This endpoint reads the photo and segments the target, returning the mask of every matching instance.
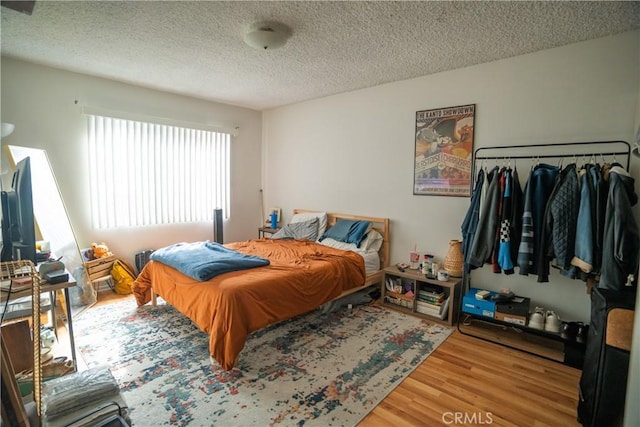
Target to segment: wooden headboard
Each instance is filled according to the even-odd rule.
[[[383,236],[383,243],[379,251],[381,265],[381,269],[389,266],[390,260],[389,218],[383,218],[363,216],[346,214],[332,213],[327,212],[327,228],[335,224],[339,218],[353,220],[358,220],[369,221],[372,223],[372,227]],[[294,209],[292,214],[301,213],[310,213],[318,211],[299,209]]]

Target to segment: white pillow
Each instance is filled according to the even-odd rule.
[[[383,237],[378,231],[371,229],[367,234],[364,240],[361,242],[360,249],[364,249],[366,251],[379,251],[383,243]]]
[[[363,251],[369,252],[370,251],[379,251],[383,242],[383,237],[377,230],[370,230],[367,234],[365,238],[361,243],[360,248],[354,243],[346,243],[330,238],[323,239],[320,243],[333,248],[345,250],[358,251],[362,252]]]
[[[326,229],[327,225],[327,212],[308,212],[306,213],[300,213],[294,214],[290,222],[291,223],[296,223],[301,222],[308,221],[314,218],[318,218],[319,222],[318,229],[318,238],[322,237]]]
[[[354,251],[358,251],[359,250],[356,244],[354,243],[347,243],[336,240],[332,238],[326,238],[319,242],[323,245],[331,247],[337,249]]]

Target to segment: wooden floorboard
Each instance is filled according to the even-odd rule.
[[[578,394],[577,389],[581,371],[563,364],[462,334],[456,329],[450,337],[433,352],[424,362],[359,423],[359,427],[475,425],[512,426],[522,427],[529,426],[579,426],[576,417]],[[121,296],[109,291],[100,293],[98,305],[113,303],[133,296]]]
[[[484,425],[509,426],[579,426],[576,417],[578,395],[577,388],[581,371],[562,364],[465,335],[456,330],[451,336],[432,353],[429,357],[358,425],[362,427],[378,426],[383,421],[387,421],[387,425]]]

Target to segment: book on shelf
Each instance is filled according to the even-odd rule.
[[[424,314],[435,317],[439,317],[440,315],[439,311],[435,311],[430,309],[425,308],[421,306],[417,306],[416,308],[416,312],[423,314]]]
[[[426,296],[437,296],[444,295],[444,293],[441,289],[427,288],[422,288],[418,291]]]
[[[433,310],[439,312],[441,308],[442,304],[435,304],[423,301],[419,299],[416,302],[417,305],[424,308],[429,310]]]
[[[32,288],[32,281],[31,277],[18,277],[10,279],[2,280],[0,283],[0,290],[3,292],[17,292],[28,289]]]
[[[449,298],[446,298],[443,303],[438,305],[426,303],[420,300],[416,301],[416,310],[422,313],[432,315],[439,317],[448,310]]]
[[[435,304],[439,304],[443,302],[445,298],[444,292],[440,295],[436,295],[426,294],[421,291],[418,291],[418,293],[417,298],[422,301]]]

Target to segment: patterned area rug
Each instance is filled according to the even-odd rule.
[[[75,321],[76,343],[89,367],[108,364],[120,386],[135,426],[181,425],[204,426],[294,425],[301,426],[354,426],[424,360],[452,331],[448,328],[377,306],[365,306],[324,314],[319,310],[255,332],[250,336],[235,368],[229,372],[210,362],[207,335],[199,330],[191,321],[160,299],[158,307],[146,306],[137,308],[133,300],[93,308]]]

